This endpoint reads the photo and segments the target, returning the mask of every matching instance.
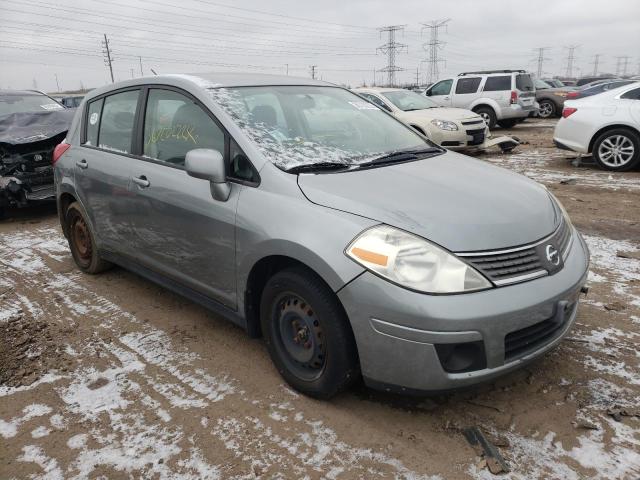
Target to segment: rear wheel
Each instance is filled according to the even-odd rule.
[[[622,128],[610,130],[598,136],[594,143],[593,150],[593,157],[599,166],[607,170],[616,171],[624,171],[632,169],[640,163],[640,135],[630,130]]]
[[[505,119],[497,122],[498,125],[503,128],[511,128],[515,126],[518,122],[518,119]]]
[[[539,104],[539,110],[538,114],[540,118],[550,118],[556,115],[556,108],[554,103],[550,100],[542,100]]]
[[[282,377],[295,389],[309,396],[326,399],[347,388],[359,375],[358,357],[354,338],[347,318],[335,295],[318,276],[302,268],[290,268],[277,273],[268,281],[262,294],[260,316],[262,329],[271,358]]]
[[[77,202],[73,202],[68,207],[65,215],[66,229],[68,233],[68,242],[72,255],[77,266],[84,272],[94,274],[106,270],[113,265],[99,257],[93,233],[89,224]]]
[[[474,108],[474,112],[480,115],[485,121],[485,122],[490,129],[492,129],[496,126],[497,119],[496,115],[494,111],[491,107],[483,106],[475,109]]]

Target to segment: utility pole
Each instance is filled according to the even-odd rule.
[[[38,85],[36,80],[34,76],[32,84],[34,90],[38,90]]]
[[[316,78],[317,65],[312,65],[310,66],[311,78],[315,80]]]
[[[617,59],[616,71],[616,75],[619,76],[626,76],[627,73],[628,63],[631,57],[629,56],[619,56],[615,58]]]
[[[112,64],[113,60],[109,46],[109,41],[105,33],[104,35],[104,41],[102,42],[105,65],[109,67],[110,75],[113,84],[114,82],[114,78]]]
[[[575,60],[575,50],[581,45],[571,45],[564,48],[568,49],[568,51],[566,71],[565,73],[566,77],[571,78],[573,77],[573,68],[574,70],[573,64]]]
[[[134,70],[132,67],[130,70],[132,80],[134,77],[135,79],[134,74]]]
[[[593,76],[597,76],[598,74],[598,69],[600,65],[600,59],[602,56],[602,54],[596,54],[595,53],[593,62],[591,62],[594,66],[593,72]]]
[[[60,92],[60,88],[58,78],[57,73],[54,74],[55,78],[57,87],[57,91],[58,93]]]
[[[288,77],[289,73],[289,64],[287,63],[285,64],[286,70],[286,74]]]
[[[139,56],[139,61],[140,73],[141,77],[144,76],[143,71],[142,62],[142,58],[143,57]]]
[[[540,47],[533,50],[537,52],[537,54],[538,54],[536,59],[537,63],[537,78],[539,79],[543,76],[544,72],[543,67],[543,62],[549,60],[549,59],[544,57],[545,51],[550,49],[550,47]]]
[[[419,67],[420,66],[416,67],[416,87],[419,87],[420,83],[419,78]]]
[[[376,70],[374,66],[373,71],[373,81],[372,86],[376,87]]]
[[[396,82],[396,72],[404,70],[396,65],[396,54],[404,52],[408,52],[408,48],[406,44],[397,43],[395,39],[397,32],[402,32],[406,25],[393,25],[379,28],[380,36],[385,32],[388,36],[388,42],[375,50],[387,55],[387,66],[379,71],[387,73],[387,80],[388,86],[394,86]]]
[[[439,76],[439,64],[446,61],[444,58],[439,58],[439,52],[443,47],[446,44],[438,39],[441,27],[447,29],[447,25],[450,19],[445,19],[443,20],[435,20],[428,23],[422,23],[421,35],[425,29],[429,29],[429,42],[423,44],[423,49],[428,53],[428,57],[426,61],[428,64],[428,83],[432,83],[438,80]]]

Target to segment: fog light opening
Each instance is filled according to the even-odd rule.
[[[460,373],[478,370],[486,368],[486,357],[484,349],[484,344],[481,340],[474,342],[470,342],[454,344],[439,344],[435,345],[440,361],[444,370],[449,373]]]

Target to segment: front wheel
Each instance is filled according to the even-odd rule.
[[[315,398],[328,399],[347,388],[359,375],[358,357],[354,338],[347,318],[333,291],[316,275],[302,268],[291,268],[279,272],[269,279],[263,291],[260,311],[261,325],[267,347],[273,362],[281,375],[294,389]]]
[[[640,163],[640,136],[631,130],[623,129],[615,129],[603,133],[595,140],[593,148],[593,157],[598,165],[606,170],[617,171],[626,171],[632,169]]]

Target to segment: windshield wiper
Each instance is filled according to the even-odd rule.
[[[286,170],[287,173],[293,173],[293,174],[309,172],[318,171],[334,171],[343,170],[351,168],[351,165],[343,163],[335,162],[320,162],[316,163],[294,166]]]
[[[416,160],[432,154],[444,153],[444,150],[438,147],[430,147],[425,149],[420,149],[402,150],[394,151],[376,158],[366,163],[357,165],[360,167],[365,167],[374,165],[378,165]]]

